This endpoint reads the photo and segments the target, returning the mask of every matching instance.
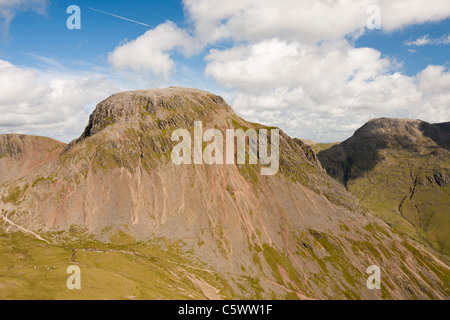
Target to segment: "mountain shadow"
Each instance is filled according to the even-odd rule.
[[[430,124],[425,122],[421,122],[419,128],[423,135],[429,138],[435,142],[438,146],[445,149],[450,150],[450,122],[434,124]]]

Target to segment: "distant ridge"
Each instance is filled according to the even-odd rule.
[[[48,138],[43,137],[12,134],[8,134],[4,135],[0,135],[0,185],[33,169],[58,156],[65,147],[64,143]]]
[[[353,136],[340,144],[318,154],[320,161],[329,174],[344,185],[364,204],[399,230],[420,241],[431,244],[439,253],[450,255],[450,170],[450,123],[430,124],[421,120],[380,118],[371,120],[355,132]]]

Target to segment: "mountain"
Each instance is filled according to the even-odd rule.
[[[52,159],[58,156],[65,147],[65,144],[49,138],[33,136],[10,134],[7,135],[0,135],[0,185],[9,180],[24,174]]]
[[[300,139],[302,142],[311,147],[312,150],[317,154],[318,154],[322,151],[326,150],[336,145],[340,144],[340,142],[332,143],[320,143],[307,139]]]
[[[3,250],[0,254],[0,287],[8,287],[6,297],[28,296],[73,298],[158,299],[409,299],[415,298],[446,299],[450,297],[449,268],[419,245],[398,234],[359,203],[343,186],[327,175],[311,148],[298,139],[292,139],[280,130],[278,143],[275,128],[248,122],[238,117],[221,97],[201,90],[171,87],[166,89],[146,90],[118,93],[99,103],[81,137],[70,143],[59,155],[18,179],[4,183],[0,188],[3,228],[0,239]],[[195,122],[202,122],[203,131],[215,129],[226,137],[226,129],[253,129],[261,135],[267,129],[269,142],[255,145],[247,137],[245,164],[173,164],[172,153],[180,141],[172,141],[172,133],[181,128],[193,135]],[[279,145],[279,169],[276,175],[262,175],[267,165],[260,153],[256,164],[249,164],[253,150],[262,152],[267,146],[273,154]],[[79,265],[83,273],[83,290],[71,292],[64,288],[66,276],[65,269],[70,263]],[[378,265],[382,271],[382,290],[369,290],[366,284],[368,266]],[[192,159],[196,157],[196,146],[206,153],[212,144],[194,138]],[[238,147],[233,147],[229,156],[236,160]]]
[[[318,154],[320,161],[329,174],[340,182],[366,206],[398,230],[424,243],[429,244],[438,252],[450,256],[450,123],[432,124],[419,120],[382,118],[372,120],[356,131],[351,138]]]

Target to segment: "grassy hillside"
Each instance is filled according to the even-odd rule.
[[[388,259],[400,262],[404,274],[401,278],[391,274],[384,276],[382,290],[376,293],[378,299],[396,299],[400,297],[395,288],[400,287],[410,293],[412,298],[443,298],[426,288],[434,287],[449,295],[450,271],[439,262],[406,242],[395,244],[389,249],[373,245],[373,239],[367,236],[365,241],[352,240],[351,251],[346,253],[335,246],[341,243],[341,238],[312,230],[298,237],[299,244],[295,254],[305,258],[315,271],[300,274],[287,255],[268,245],[254,248],[253,262],[263,272],[252,275],[241,276],[219,273],[199,263],[191,252],[183,251],[177,244],[164,239],[139,243],[124,234],[115,234],[114,243],[102,243],[84,235],[75,230],[69,233],[61,232],[43,235],[52,243],[47,243],[21,232],[4,233],[3,224],[0,228],[0,299],[60,299],[64,300],[81,299],[151,299],[155,300],[164,299],[202,300],[207,299],[260,299],[267,294],[264,284],[269,281],[273,288],[283,288],[270,292],[269,299],[306,299],[316,297],[315,293],[317,289],[328,291],[327,299],[362,299],[354,288],[364,285],[367,275],[349,262],[348,254],[381,265]],[[78,265],[81,270],[81,290],[69,290],[65,284],[69,276],[66,272],[69,265]],[[365,228],[377,239],[392,237],[377,225],[369,225]],[[343,272],[347,285],[333,280],[336,271]],[[413,268],[407,261],[418,263],[421,269]],[[299,289],[309,296],[298,296]],[[350,232],[346,226],[342,225],[343,232]],[[431,274],[437,275],[436,280]]]
[[[136,243],[125,236],[123,245],[101,243],[88,238],[70,237],[71,241],[62,241],[58,244],[49,244],[21,232],[5,233],[0,227],[0,299],[144,299],[213,299],[217,297],[230,298],[234,297],[231,290],[221,278],[216,274],[198,267],[182,253],[176,250],[176,244],[170,244],[162,240],[148,243]],[[78,265],[81,270],[81,290],[69,290],[65,284],[70,275],[65,272],[70,265]],[[53,234],[46,237],[56,239],[62,235]],[[118,235],[117,241],[122,235]]]
[[[421,242],[431,245],[439,254],[450,255],[450,158],[448,134],[440,128],[414,120],[407,122],[393,119],[370,123],[361,129],[350,139],[325,151],[320,152],[318,156],[328,173],[338,180],[364,204],[396,229]]]

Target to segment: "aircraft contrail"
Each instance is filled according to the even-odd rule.
[[[152,27],[150,25],[140,22],[130,19],[113,14],[89,7],[87,7],[88,9],[102,13],[108,15],[121,19],[132,22],[138,24],[148,27]]]

